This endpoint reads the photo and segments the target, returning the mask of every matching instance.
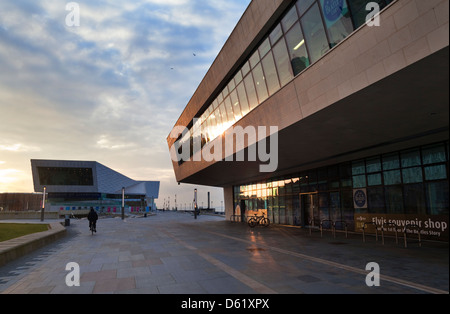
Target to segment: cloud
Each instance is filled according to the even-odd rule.
[[[24,145],[25,144],[16,143],[18,144],[2,145],[0,143],[0,151],[4,151],[15,152],[19,153],[22,152],[36,152],[40,151],[40,148],[32,146]]]
[[[65,26],[67,0],[2,0],[0,4],[0,104],[0,158],[7,163],[14,161],[14,168],[29,176],[29,158],[96,160],[115,169],[119,169],[126,175],[143,180],[161,180],[161,198],[180,189],[176,184],[166,142],[167,136],[229,35],[250,1],[234,0],[148,0],[118,1],[112,0],[76,1],[80,6],[80,27]]]

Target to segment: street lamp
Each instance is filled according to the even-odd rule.
[[[44,185],[43,198],[41,212],[41,222],[45,221],[44,220],[45,203],[46,192],[46,188]]]
[[[197,189],[194,189],[194,216],[196,220],[197,218],[197,208],[198,210],[197,201]]]
[[[122,216],[122,220],[126,219],[125,218],[125,187],[123,187],[122,190],[122,206],[121,210]]]

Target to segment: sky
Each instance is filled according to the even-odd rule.
[[[182,184],[177,185],[166,140],[179,117],[251,0],[83,0],[72,2],[64,0],[0,0],[0,192],[34,192],[30,159],[75,160],[96,161],[135,180],[161,181],[160,197],[156,204],[162,208],[164,200],[170,199],[171,207],[175,206],[175,194],[178,208],[183,208],[192,201],[194,187],[199,189],[199,205],[207,201],[207,191],[211,192],[213,207],[220,207],[223,200],[223,189]]]

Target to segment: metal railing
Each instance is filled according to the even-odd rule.
[[[363,236],[363,240],[364,244],[366,242],[365,235],[365,230],[367,225],[374,225],[375,229],[376,239],[377,242],[378,240],[378,231],[379,225],[378,225],[374,222],[364,222],[362,230]]]
[[[421,239],[421,229],[418,225],[412,224],[411,225],[405,226],[403,230],[404,236],[404,245],[406,249],[408,247],[407,236],[407,228],[417,230],[418,238],[418,243],[420,248],[422,246]]]
[[[313,218],[309,220],[309,233],[311,236],[312,232],[312,229],[316,229],[315,228],[314,218]]]
[[[248,221],[248,217],[244,215],[244,221],[242,221],[242,217],[239,213],[239,215],[231,215],[230,220],[233,222],[246,222]]]
[[[330,226],[331,227],[326,229],[331,229],[331,230],[334,235],[334,225],[333,221],[328,219],[323,219],[325,220],[321,220],[320,225],[321,238],[322,236],[323,238],[323,227],[324,223],[329,223]]]
[[[348,238],[348,225],[346,221],[342,220],[338,220],[336,221],[335,221],[333,225],[334,231],[334,238],[336,238],[336,225],[339,224],[343,226],[344,226],[346,238]]]
[[[385,242],[384,235],[385,229],[389,227],[393,227],[395,232],[396,244],[398,244],[398,239],[397,224],[393,223],[383,223],[381,227],[382,235],[382,243],[384,246]],[[388,229],[387,231],[389,231]]]

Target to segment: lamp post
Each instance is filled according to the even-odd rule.
[[[194,189],[194,216],[196,220],[197,218],[197,208],[198,210],[197,201],[197,189]]]
[[[46,191],[46,187],[44,186],[43,194],[43,198],[41,212],[41,222],[45,221],[44,220],[45,203]]]
[[[125,187],[123,187],[122,190],[122,206],[121,210],[122,216],[122,220],[126,219],[125,218]]]

